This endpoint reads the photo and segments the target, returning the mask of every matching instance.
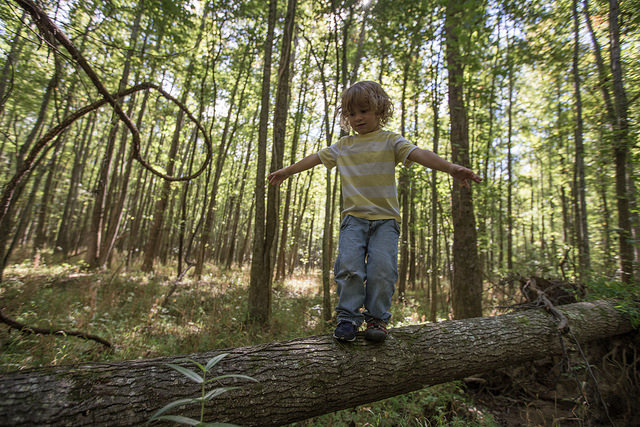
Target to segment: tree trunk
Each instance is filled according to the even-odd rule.
[[[54,173],[56,169],[57,159],[66,141],[67,132],[65,131],[57,137],[63,141],[58,141],[48,167],[49,171],[40,209],[38,223],[38,228],[34,242],[35,249],[42,247],[45,243],[49,244],[53,243],[53,239],[50,237],[52,233],[45,227],[46,216],[49,210],[48,206],[51,199]],[[74,75],[72,79],[67,93],[63,117],[68,117],[74,98],[78,75]],[[64,215],[62,216],[58,230],[65,230],[68,219],[64,216],[69,213],[70,206],[70,202],[74,201],[74,197],[67,197],[64,209]],[[77,176],[72,174],[70,188],[68,191],[68,196],[75,196],[77,188]],[[58,231],[55,242],[55,249],[57,252],[58,244],[58,240],[64,247],[63,252],[66,256],[67,243],[67,239],[59,240],[60,234]],[[80,45],[80,51],[84,51],[85,42],[89,31],[89,24],[82,34]],[[74,173],[79,172],[78,163],[78,155],[76,154],[74,159],[73,168]],[[81,146],[86,139],[86,135],[81,137],[78,135],[75,139],[81,141]],[[86,130],[92,120],[88,120]]]
[[[485,144],[482,174],[483,179],[490,183],[489,166],[490,164],[494,165],[494,171],[496,161],[492,159],[494,139],[494,135],[496,111],[496,88],[500,67],[498,64],[500,53],[501,27],[502,18],[498,14],[496,28],[498,42],[495,46],[494,59],[491,68],[491,78],[488,102],[488,127]],[[486,243],[479,254],[479,264],[481,269],[483,269],[486,275],[491,276],[493,269],[493,260],[494,244],[493,235],[495,227],[489,222],[490,218],[494,218],[495,210],[495,198],[490,196],[488,192],[481,192],[480,207],[478,211],[479,216],[478,235],[484,238]]]
[[[513,133],[513,100],[514,78],[512,59],[508,59],[509,63],[508,70],[508,99],[507,114],[508,118],[507,147],[507,212],[506,216],[507,224],[507,271],[513,271],[513,239],[514,229],[513,202],[513,160],[512,151],[513,143],[512,139]],[[507,50],[510,51],[510,41],[507,35]],[[510,58],[509,52],[506,58]]]
[[[55,251],[61,253],[65,258],[71,248],[71,225],[72,221],[75,216],[75,212],[80,184],[87,158],[89,141],[96,122],[94,114],[91,119],[87,119],[82,135],[75,138],[73,152],[73,164],[64,207],[59,226],[55,243]]]
[[[114,170],[112,181],[112,185],[119,184],[119,189],[116,191],[117,185],[109,192],[111,198],[114,202],[109,217],[106,230],[99,253],[98,266],[106,266],[110,261],[112,252],[118,238],[125,210],[126,199],[129,191],[130,179],[134,161],[133,146],[129,147],[129,154],[124,161],[127,150],[128,133],[124,133],[121,138],[120,151],[122,158],[125,163],[124,171],[119,174]],[[140,105],[138,108],[138,115],[136,123],[136,128],[141,129],[143,125],[143,121],[146,114],[148,100],[151,94],[150,91],[145,91]],[[136,101],[137,94],[134,94],[129,101],[129,108],[127,112],[127,116],[132,117]],[[147,47],[148,33],[144,38],[140,49],[143,55]],[[152,77],[156,75],[157,66],[155,63],[147,75]],[[136,16],[136,21],[133,26],[139,26],[139,18],[143,4],[141,2],[140,7],[140,14]],[[160,44],[165,31],[161,31],[156,47]],[[139,73],[133,81],[138,82],[139,78]]]
[[[265,246],[264,242],[265,234],[265,177],[267,153],[266,155],[268,130],[271,69],[274,32],[277,10],[277,0],[270,0],[269,5],[267,34],[264,44],[264,53],[258,138],[258,154],[256,170],[255,191],[255,214],[252,249],[252,259],[250,273],[250,280],[248,300],[248,317],[257,322],[265,322],[269,320],[271,309],[271,289],[269,277],[264,277],[265,265]]]
[[[152,271],[154,260],[161,245],[159,244],[164,234],[168,234],[163,229],[165,214],[171,193],[171,181],[163,180],[159,198],[155,205],[155,210],[153,216],[153,222],[148,235],[149,236],[145,248],[143,262],[141,269],[146,272]],[[168,154],[168,161],[166,169],[168,175],[172,175],[174,171],[175,163],[178,150],[181,139],[181,133],[184,122],[185,114],[184,110],[179,110],[177,115],[171,143]],[[183,92],[180,101],[180,105],[185,105],[191,90],[192,80],[196,63],[198,59],[192,57],[187,68]],[[208,11],[206,8],[202,18],[201,23],[194,47],[196,52],[200,45],[207,20]]]
[[[21,52],[24,45],[24,41],[22,33],[23,25],[18,25],[15,31],[16,31],[15,35],[11,43],[11,48],[6,58],[1,72],[0,73],[0,115],[4,114],[4,106],[9,96],[6,96],[7,88],[11,89],[13,85],[13,78],[12,74],[14,70],[15,64],[20,55]],[[23,23],[26,19],[26,11],[23,11],[20,20]]]
[[[599,79],[599,84],[606,110],[606,116],[613,132],[612,140],[616,178],[616,193],[618,213],[619,255],[621,271],[621,277],[624,282],[629,283],[633,282],[633,245],[631,241],[631,216],[627,183],[627,160],[629,152],[630,137],[628,123],[628,104],[624,83],[622,67],[618,16],[619,6],[617,0],[609,0],[609,7],[610,70],[612,79],[606,70],[600,47],[593,30],[587,0],[584,0],[584,12],[586,24],[593,44]]]
[[[271,172],[283,168],[286,132],[286,126],[289,107],[290,91],[292,71],[291,67],[292,59],[295,53],[292,48],[292,43],[294,31],[297,0],[288,0],[282,41],[278,74],[278,83],[274,110],[273,127],[273,138],[271,164]],[[265,246],[264,278],[270,283],[273,279],[273,271],[275,264],[277,250],[280,202],[280,193],[277,186],[268,186],[267,205],[264,242]]]
[[[236,102],[236,95],[241,83],[247,59],[251,52],[251,46],[247,45],[242,57],[238,73],[233,86],[230,96],[229,106],[225,119],[224,126],[220,142],[218,147],[211,188],[205,196],[211,199],[207,202],[205,198],[205,205],[208,204],[207,211],[201,235],[200,247],[197,253],[195,272],[196,277],[200,278],[202,274],[205,262],[211,250],[217,200],[218,189],[224,166],[229,148],[238,123],[238,118],[242,108],[245,90],[248,78],[250,73],[248,73],[242,87],[234,122],[232,130],[232,115]],[[250,60],[249,67],[251,66],[252,60]]]
[[[47,85],[40,106],[37,118],[31,130],[27,136],[24,143],[20,147],[17,154],[16,169],[17,170],[24,165],[25,157],[36,140],[39,133],[40,133],[47,114],[49,104],[61,77],[61,67],[59,61],[54,58],[55,62],[55,68],[54,73]],[[5,267],[4,263],[9,257],[11,253],[13,245],[9,248],[5,248],[11,237],[11,231],[13,219],[12,217],[17,203],[27,183],[26,178],[17,185],[7,205],[1,207],[2,211],[0,214],[0,279]],[[34,170],[36,165],[33,165],[26,173],[27,177]]]
[[[87,237],[87,251],[85,259],[90,268],[96,268],[100,266],[101,254],[100,252],[104,246],[104,237],[108,208],[110,201],[108,197],[108,190],[113,161],[113,153],[115,146],[116,139],[120,124],[120,119],[118,114],[114,111],[111,118],[110,127],[105,150],[103,158],[101,162],[99,179],[96,186],[95,193],[95,199],[91,216],[91,228]],[[127,86],[132,63],[132,59],[135,49],[140,27],[140,21],[143,13],[144,5],[144,0],[138,6],[132,29],[130,40],[130,44],[131,48],[127,50],[121,78],[118,87],[118,92],[122,91]],[[123,101],[119,99],[116,101],[120,106]]]
[[[238,388],[221,395],[204,408],[206,420],[253,426],[280,425],[410,392],[431,385],[447,382],[499,368],[562,353],[565,349],[554,318],[543,310],[533,309],[500,316],[433,323],[392,329],[384,344],[370,344],[359,336],[356,342],[346,346],[325,335],[189,355],[192,359],[202,364],[215,355],[228,353],[209,375],[240,373],[254,377],[259,383],[243,381]],[[186,365],[177,356],[142,360],[54,367],[0,375],[0,425],[130,426],[142,424],[157,410],[171,401],[200,395],[201,386],[165,365],[169,362]],[[632,328],[629,319],[615,308],[616,302],[596,301],[559,306],[558,310],[570,319],[571,331],[580,344],[629,332]],[[175,409],[174,413],[193,417],[199,415],[199,405]]]
[[[627,164],[631,142],[628,121],[628,103],[624,86],[621,55],[620,31],[618,18],[619,12],[619,4],[617,0],[609,0],[609,25],[611,74],[613,78],[613,90],[615,115],[614,134],[614,147],[616,162],[616,191],[618,211],[618,225],[620,232],[620,255],[623,283],[632,284],[634,280],[634,268],[633,264],[634,256],[631,228],[631,213],[629,189],[627,185],[627,176],[631,171],[627,169]]]
[[[297,257],[298,253],[298,249],[302,246],[304,247],[305,240],[301,232],[304,215],[308,206],[309,194],[311,187],[311,183],[313,179],[314,169],[312,169],[309,173],[307,184],[303,186],[304,190],[304,195],[300,195],[300,201],[298,204],[298,209],[296,213],[297,216],[293,234],[295,237],[293,245],[290,249],[289,260],[289,267],[288,274],[292,275],[295,267],[299,262]],[[310,253],[307,253],[306,272],[308,272],[309,260]],[[313,219],[312,224],[309,230],[313,230]],[[312,235],[312,231],[308,234]],[[305,154],[306,152],[306,146],[305,148]]]
[[[288,239],[290,224],[290,217],[292,190],[293,185],[296,181],[292,180],[288,180],[286,188],[284,210],[282,217],[282,222],[280,242],[278,249],[278,253],[276,265],[276,281],[280,281],[284,279],[286,270],[286,254],[289,248]],[[294,120],[293,133],[290,152],[290,161],[292,164],[295,160],[299,139],[308,85],[302,82],[298,99],[298,105]],[[301,69],[303,73],[308,69],[310,56],[308,54]]]
[[[464,188],[460,183],[454,181],[452,192],[452,213],[454,229],[453,244],[453,266],[452,303],[454,315],[457,319],[482,315],[481,301],[482,291],[482,281],[478,264],[476,228],[471,189]],[[464,22],[465,6],[453,0],[449,0],[447,4],[445,27],[446,43],[446,55],[448,70],[449,104],[451,128],[451,145],[453,162],[466,167],[470,167],[468,128],[466,109],[464,104],[463,91],[464,74],[460,32]]]
[[[431,181],[430,185],[431,205],[431,252],[430,256],[431,272],[430,284],[431,290],[431,296],[429,318],[430,322],[435,322],[437,318],[439,279],[439,271],[438,267],[439,261],[439,248],[438,243],[439,239],[438,208],[437,171],[431,170]],[[439,147],[440,125],[439,115],[440,103],[440,99],[437,81],[437,67],[432,73],[434,80],[434,86],[431,103],[433,115],[433,144],[432,151],[438,154]]]
[[[611,215],[609,207],[606,174],[605,168],[609,165],[601,164],[598,166],[596,183],[599,196],[601,200],[600,210],[601,212],[601,244],[604,254],[604,258],[603,262],[605,274],[612,275],[615,270],[615,262],[614,251],[611,246],[612,246],[610,233],[612,228],[610,220]],[[603,159],[598,160],[603,163]]]
[[[54,177],[56,175],[59,157],[63,149],[66,138],[66,133],[58,137],[63,140],[55,146],[53,153],[46,167],[47,175],[40,203],[34,216],[37,216],[35,234],[33,244],[34,255],[47,244],[50,244],[50,233],[48,229],[47,219],[47,215],[52,209],[50,204],[52,203],[56,184]]]
[[[574,132],[575,154],[574,178],[575,180],[575,219],[579,259],[579,272],[582,281],[590,269],[590,255],[586,201],[586,191],[583,134],[582,100],[581,95],[579,67],[579,46],[580,30],[577,7],[577,0],[572,0],[572,10],[574,29],[574,44],[572,64],[572,70],[574,89],[575,113],[575,128]]]
[[[237,233],[240,217],[240,213],[246,184],[249,165],[252,152],[252,139],[249,139],[247,148],[247,152],[240,180],[240,185],[237,197],[237,201],[235,207],[231,229],[232,229],[231,236],[231,244],[225,260],[225,268],[230,269],[231,268],[238,239],[239,239]]]
[[[399,174],[398,186],[399,186],[398,192],[399,200],[402,212],[402,218],[400,240],[400,261],[398,267],[398,297],[401,301],[405,298],[409,255],[408,249],[409,229],[409,194],[411,183],[408,169],[402,168]],[[400,132],[403,136],[406,131],[406,94],[410,64],[408,58],[403,67],[403,72],[401,98],[401,123]]]

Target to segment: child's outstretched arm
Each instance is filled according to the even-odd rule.
[[[268,180],[271,185],[279,185],[286,179],[290,176],[297,173],[304,171],[321,164],[320,158],[318,154],[314,153],[304,158],[298,162],[294,164],[284,168],[278,170],[273,172],[268,176]]]
[[[460,165],[452,163],[442,158],[435,153],[429,150],[425,150],[420,148],[416,148],[408,155],[408,160],[413,161],[429,168],[449,173],[453,177],[461,182],[464,187],[469,188],[470,186],[470,180],[478,183],[483,180],[471,170]]]

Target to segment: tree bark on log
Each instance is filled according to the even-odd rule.
[[[327,335],[309,337],[255,346],[213,351],[186,356],[202,364],[219,353],[229,353],[207,377],[233,373],[253,376],[259,383],[234,380],[223,383],[242,386],[209,401],[205,409],[205,420],[250,425],[280,425],[410,392],[431,385],[447,382],[494,369],[562,353],[561,339],[555,318],[539,308],[504,315],[417,325],[391,329],[388,340],[381,344],[370,344],[360,336],[353,344],[342,344]],[[177,399],[200,396],[200,386],[165,365],[183,356],[53,367],[0,375],[0,425],[126,426],[143,424],[158,409]],[[580,344],[632,331],[629,319],[615,308],[612,301],[579,302],[557,308],[567,317],[574,336]],[[169,412],[198,418],[200,405],[192,405]]]

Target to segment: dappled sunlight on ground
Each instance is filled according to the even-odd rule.
[[[319,273],[317,274],[298,274],[284,280],[283,286],[286,288],[291,296],[302,296],[300,295],[310,296],[321,292],[322,284]]]

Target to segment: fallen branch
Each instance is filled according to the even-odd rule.
[[[568,320],[554,305],[547,296],[546,292],[538,287],[536,283],[536,279],[532,277],[527,280],[523,286],[522,291],[527,298],[529,302],[537,305],[541,305],[558,320],[558,330],[562,333],[568,332],[569,328],[569,324]],[[532,292],[536,297],[535,301],[531,296]]]
[[[88,334],[84,332],[72,330],[71,331],[58,328],[42,328],[30,326],[17,321],[7,316],[0,309],[0,321],[17,330],[24,334],[56,335],[67,336],[73,336],[88,340],[96,341],[108,348],[112,348],[112,344],[108,341],[98,336]]]
[[[449,321],[391,329],[389,338],[382,344],[371,344],[359,337],[354,344],[340,344],[328,335],[309,337],[248,347],[212,351],[187,356],[202,364],[217,354],[228,353],[211,374],[245,374],[257,379],[260,383],[222,381],[220,385],[240,385],[240,387],[214,399],[204,408],[206,420],[252,426],[280,425],[410,392],[427,386],[465,378],[496,369],[563,353],[555,318],[543,310],[532,309],[493,317]],[[166,365],[184,356],[54,367],[0,375],[0,425],[138,426],[145,422],[156,410],[177,399],[197,397],[201,391],[201,386],[185,378]],[[566,305],[557,308],[567,317],[576,340],[581,343],[616,336],[633,330],[628,317],[615,308],[616,302],[596,301]],[[178,412],[186,416],[199,416],[198,408],[186,407]]]

